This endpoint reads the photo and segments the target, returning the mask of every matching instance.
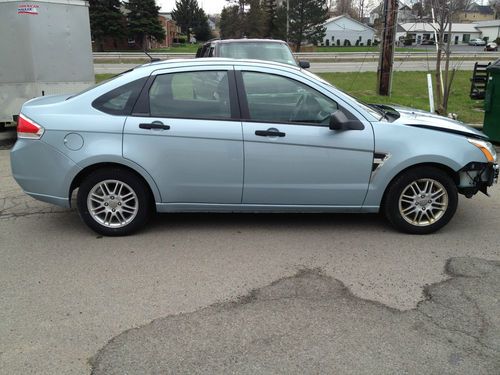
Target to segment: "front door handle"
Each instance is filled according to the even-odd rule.
[[[154,121],[156,122],[148,123],[143,123],[139,124],[139,128],[144,129],[152,129],[169,130],[170,128],[170,126],[168,125],[164,125],[162,122],[158,121]]]
[[[269,128],[271,129],[263,130],[257,130],[255,131],[255,135],[259,136],[276,137],[285,137],[286,133],[278,131],[280,130],[273,128]]]

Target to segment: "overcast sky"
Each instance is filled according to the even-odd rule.
[[[226,0],[198,0],[198,4],[204,9],[207,14],[215,14],[220,13],[224,5],[228,4]],[[168,12],[172,11],[175,5],[175,0],[157,0],[158,5],[162,7],[161,11]]]

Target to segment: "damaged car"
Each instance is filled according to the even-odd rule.
[[[72,207],[72,194],[76,190],[76,206],[84,222],[95,231],[104,235],[126,235],[143,228],[153,212],[283,212],[382,213],[395,228],[406,233],[425,234],[435,232],[451,220],[457,208],[459,194],[469,198],[480,192],[484,193],[498,178],[497,156],[494,148],[483,133],[458,121],[413,109],[363,103],[300,67],[270,62],[212,58],[191,60],[173,60],[146,64],[77,95],[44,96],[23,104],[18,125],[18,140],[11,151],[12,175],[26,193],[37,199],[65,207]]]

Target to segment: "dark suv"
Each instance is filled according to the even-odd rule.
[[[242,59],[252,59],[272,61],[292,65],[299,66],[305,69],[310,67],[309,61],[301,61],[297,62],[292,53],[287,43],[281,40],[263,39],[226,39],[224,40],[213,40],[206,43],[197,50],[196,58],[205,57],[222,57]]]

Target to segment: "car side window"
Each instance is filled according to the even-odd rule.
[[[334,101],[308,86],[302,83],[286,77],[265,73],[243,72],[243,78],[245,89],[251,120],[267,122],[274,122],[319,124],[328,125],[331,114],[340,108],[338,104]]]
[[[186,72],[165,74],[157,76],[150,88],[149,93],[150,115],[154,117],[210,118],[219,119],[227,119],[231,118],[231,112],[228,75],[227,71],[201,71],[199,72]]]
[[[92,102],[93,107],[103,112],[114,115],[129,115],[135,102],[139,96],[140,92],[148,77],[145,77],[140,79],[130,82],[111,91],[99,97]]]

